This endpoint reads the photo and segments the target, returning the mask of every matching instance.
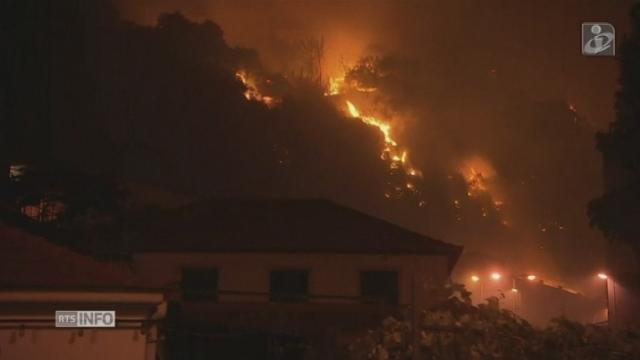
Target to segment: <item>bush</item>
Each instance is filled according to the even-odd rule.
[[[421,312],[418,322],[420,331],[419,339],[421,359],[455,360],[480,359],[556,359],[560,360],[619,359],[640,359],[640,333],[634,331],[614,332],[607,327],[592,325],[585,325],[562,318],[555,319],[544,329],[536,329],[526,321],[508,310],[500,309],[498,298],[488,298],[487,303],[474,306],[471,302],[469,294],[462,285],[453,285],[438,291],[441,300]],[[403,360],[412,358],[412,327],[409,321],[387,317],[379,327],[368,331],[355,341],[348,349],[348,358],[355,360]]]

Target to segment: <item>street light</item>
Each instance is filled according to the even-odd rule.
[[[501,274],[497,272],[493,272],[492,274],[491,272],[491,279],[496,280],[496,281],[501,279],[502,275]]]
[[[476,275],[472,275],[471,274],[470,279],[473,283],[475,283],[479,285],[480,296],[480,300],[484,298],[484,286],[483,282],[479,281],[482,279],[478,276]]]
[[[599,279],[603,280],[604,282],[605,297],[606,303],[606,315],[607,313],[606,320],[609,325],[611,324],[609,322],[610,318],[609,300],[608,281],[608,275],[604,273],[598,273],[597,275]]]
[[[536,275],[529,275],[525,278],[527,278],[527,280],[532,281],[536,280],[537,276],[536,278]]]
[[[609,279],[608,278],[608,275],[604,273],[600,273],[597,275],[600,279],[605,280]]]

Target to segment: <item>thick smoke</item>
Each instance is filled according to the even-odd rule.
[[[324,196],[442,239],[465,245],[470,252],[482,252],[506,259],[519,271],[535,270],[556,278],[583,274],[601,261],[601,240],[588,226],[584,205],[600,191],[600,166],[592,135],[610,120],[615,76],[615,62],[594,62],[579,57],[578,20],[596,15],[623,18],[625,6],[584,8],[578,2],[516,3],[496,1],[478,3],[362,1],[340,2],[239,1],[121,1],[119,11],[133,23],[122,22],[115,14],[100,19],[96,45],[79,38],[60,49],[55,66],[85,70],[91,77],[89,93],[70,86],[69,79],[51,79],[59,108],[53,110],[59,137],[58,157],[90,167],[108,168],[128,177],[203,196]],[[345,115],[343,98],[323,96],[330,77],[343,76],[377,90],[357,98],[370,110],[392,119],[394,132],[410,151],[412,161],[425,175],[416,185],[418,192],[390,200],[383,196],[391,181],[387,164],[379,158],[382,139],[378,131]],[[246,89],[235,74],[241,68],[260,80],[261,88],[282,100],[272,109],[242,96]],[[323,43],[319,66],[309,66],[304,44]],[[77,29],[66,25],[57,38],[73,39]],[[79,97],[87,108],[68,117]],[[78,74],[70,80],[87,78]]]

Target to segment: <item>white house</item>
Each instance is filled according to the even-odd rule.
[[[138,280],[151,287],[166,289],[170,307],[166,349],[168,358],[195,358],[208,353],[225,354],[223,358],[279,358],[277,354],[263,355],[285,347],[305,347],[305,358],[333,358],[343,342],[351,340],[350,335],[368,326],[377,325],[382,318],[389,315],[406,316],[409,309],[427,305],[430,300],[429,288],[445,284],[462,248],[432,239],[362,213],[325,200],[218,200],[202,202],[163,212],[150,221],[141,224],[131,235],[132,266]],[[289,354],[293,359],[303,357]]]

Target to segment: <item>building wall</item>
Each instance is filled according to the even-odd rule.
[[[138,360],[155,359],[155,346],[147,346],[145,335],[140,334],[138,329],[117,329],[101,330],[85,329],[80,337],[79,330],[57,329],[53,328],[45,329],[21,329],[0,329],[0,359],[15,360],[100,360],[127,359]]]
[[[608,278],[608,299],[609,307],[608,312],[610,325],[614,328],[620,330],[637,327],[640,322],[640,315],[638,309],[640,309],[640,289],[633,288],[620,283],[613,278]]]
[[[519,291],[517,295],[519,300],[518,307],[516,313],[521,316],[534,325],[541,327],[547,326],[552,319],[562,317],[583,323],[597,323],[606,320],[606,306],[602,300],[587,297],[579,293],[568,291],[564,289],[548,285],[538,282],[528,282],[522,281],[519,285]]]
[[[367,270],[390,270],[397,271],[399,276],[399,304],[412,304],[413,267],[416,271],[416,297],[419,302],[428,300],[427,287],[444,283],[448,276],[446,256],[378,255],[299,254],[272,253],[182,254],[148,253],[135,256],[133,264],[135,274],[146,286],[159,287],[170,285],[179,287],[182,267],[214,267],[218,269],[219,289],[223,293],[219,298],[219,302],[266,302],[268,298],[270,271],[281,269],[309,269],[309,295],[359,297],[360,293],[359,272]],[[317,297],[312,300],[326,302],[343,300]],[[263,293],[257,295],[225,294],[225,292],[254,293]]]
[[[98,360],[119,359],[152,360],[156,358],[157,322],[164,314],[163,294],[159,292],[125,291],[43,290],[15,289],[3,289],[0,293],[0,359],[20,360],[25,359],[37,359],[55,360],[59,359]],[[55,313],[59,310],[111,310],[116,312],[116,323],[114,328],[57,328],[55,322]]]

